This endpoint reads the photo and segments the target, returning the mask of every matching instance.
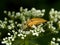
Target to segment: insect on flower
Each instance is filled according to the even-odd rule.
[[[25,29],[28,27],[32,27],[34,25],[39,25],[39,24],[47,22],[48,21],[42,18],[33,18],[29,20],[28,20],[24,26],[24,30]]]

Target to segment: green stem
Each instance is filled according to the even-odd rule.
[[[29,41],[27,40],[25,40],[25,45],[29,45]]]
[[[20,45],[24,45],[24,40],[19,40],[21,41],[20,44]]]

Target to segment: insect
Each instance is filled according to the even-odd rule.
[[[33,18],[29,20],[25,23],[25,26],[24,24],[25,29],[28,27],[32,27],[34,25],[39,25],[39,24],[47,22],[48,21],[42,18]]]

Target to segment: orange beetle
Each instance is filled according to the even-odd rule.
[[[33,18],[29,20],[28,20],[25,25],[25,27],[24,25],[25,29],[28,27],[33,27],[31,26],[36,25],[47,22],[48,21],[42,18]]]

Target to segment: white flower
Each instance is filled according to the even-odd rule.
[[[12,28],[9,24],[8,27],[7,25],[8,29],[12,29]]]
[[[9,41],[3,41],[0,43],[4,44],[8,42]]]
[[[59,11],[55,11],[55,14],[59,13],[57,12]]]
[[[9,20],[9,23],[13,23],[13,20]]]
[[[20,12],[17,12],[16,15],[18,18],[20,16]]]
[[[7,21],[2,22],[5,24],[7,24]]]
[[[7,37],[4,38],[7,39]]]
[[[54,22],[57,22],[59,20],[56,18],[54,18]]]
[[[55,43],[55,45],[59,45],[59,43]]]
[[[56,38],[58,39],[56,40],[60,42],[60,38]]]
[[[17,27],[20,27],[21,25],[22,24],[17,24]]]
[[[12,41],[14,41],[14,38],[12,38]]]
[[[7,13],[6,9],[5,11],[4,9],[4,13]]]
[[[41,11],[39,10],[35,11],[38,13],[41,13]]]
[[[41,32],[45,32],[45,30],[41,27],[40,31],[41,29]]]
[[[53,38],[51,39],[54,41],[57,39]]]
[[[14,23],[12,23],[10,24],[13,29],[15,27]]]
[[[45,11],[45,9],[42,9],[43,14]]]
[[[7,18],[5,16],[4,20],[7,21]]]
[[[55,45],[55,42],[51,41],[51,45]]]
[[[19,37],[24,35],[22,34],[18,34]]]
[[[5,42],[3,41],[0,43],[5,44]]]
[[[58,19],[60,19],[60,15],[59,14]]]
[[[44,13],[41,13],[41,16],[44,16]]]
[[[36,32],[36,33],[31,34],[34,36],[38,36],[40,35]]]
[[[21,38],[22,39],[24,39],[23,35]]]
[[[55,33],[59,33],[59,31],[54,31]]]
[[[23,7],[20,7],[20,12],[24,11],[23,10]]]
[[[17,32],[13,33],[15,34],[19,33]]]
[[[26,35],[23,36],[26,37]]]
[[[33,8],[30,10],[34,11],[37,9]]]
[[[5,41],[5,38],[2,39]]]
[[[36,36],[39,36],[38,32],[37,34],[36,32]]]
[[[6,43],[6,45],[9,45],[9,43]]]
[[[6,26],[7,25],[3,23],[1,24],[0,25],[1,28],[5,28]]]
[[[12,39],[12,37],[8,37],[8,39]]]
[[[12,18],[14,18],[14,15],[11,15]]]
[[[23,10],[26,12],[29,10],[26,8]]]
[[[33,36],[37,34],[35,33],[32,34]]]
[[[34,33],[33,29],[32,31],[31,29],[30,32]]]
[[[15,15],[15,11],[14,12],[13,10],[12,15]]]
[[[17,22],[14,23],[17,24]]]
[[[11,35],[9,32],[8,35]]]
[[[23,31],[22,33],[25,34],[27,32]]]
[[[20,34],[17,35],[20,37]]]
[[[13,33],[15,33],[15,30],[12,30]]]
[[[0,20],[0,23],[2,23],[2,20]]]
[[[11,16],[11,12],[9,10],[8,12],[8,16]]]

